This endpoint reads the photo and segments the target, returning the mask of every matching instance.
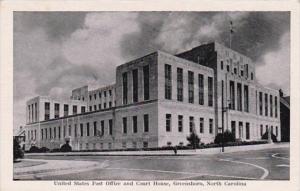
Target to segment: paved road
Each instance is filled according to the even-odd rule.
[[[27,179],[58,180],[238,180],[289,180],[289,148],[275,148],[262,150],[210,155],[176,156],[27,156],[27,158],[36,159],[59,160],[75,160],[76,162],[83,161],[96,162],[98,165],[88,168],[83,168],[74,170],[56,171],[53,174],[45,172],[32,176],[28,176]]]

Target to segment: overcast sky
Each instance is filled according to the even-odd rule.
[[[288,12],[50,12],[14,12],[14,128],[25,124],[26,100],[38,95],[47,95],[57,98],[69,98],[72,89],[82,86],[87,84],[92,89],[115,82],[115,70],[116,66],[159,49],[174,54],[213,40],[217,41],[228,46],[229,42],[229,22],[233,20],[234,32],[232,48],[252,58],[256,65],[257,78],[261,84],[278,89],[283,89],[284,93],[289,95],[290,85],[289,73],[290,65],[290,16]]]

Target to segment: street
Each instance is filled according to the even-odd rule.
[[[16,180],[30,180],[34,179],[39,180],[289,180],[290,167],[289,158],[289,148],[274,148],[254,151],[246,151],[230,153],[205,155],[180,155],[180,150],[177,155],[143,156],[26,156],[26,159],[31,159],[47,161],[49,165],[58,166],[60,162],[63,164],[67,162],[75,167],[76,161],[81,167],[58,170],[47,170],[19,173],[14,176]]]

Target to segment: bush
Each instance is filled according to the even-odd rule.
[[[235,136],[228,130],[227,129],[224,133],[224,143],[233,142],[235,142]],[[223,136],[222,133],[218,133],[216,137],[215,138],[214,143],[218,144],[222,143]]]
[[[264,140],[268,140],[268,131],[267,131],[262,135],[262,139]],[[273,142],[278,142],[277,139],[277,138],[272,132],[271,134],[271,138]]]
[[[61,152],[71,152],[72,151],[72,147],[67,143],[63,145],[62,145],[60,149]]]
[[[38,152],[43,152],[43,153],[51,151],[50,150],[50,149],[46,147],[43,147],[39,149],[40,151]]]
[[[191,132],[190,136],[187,137],[188,142],[189,142],[188,146],[192,146],[193,149],[199,148],[200,140],[200,139],[197,134],[193,131],[194,132]]]
[[[31,146],[28,152],[33,153],[39,153],[40,151],[40,149],[36,146]]]
[[[16,138],[14,138],[13,143],[13,161],[15,161],[17,159],[22,158],[24,157],[24,153],[19,144],[19,140]]]

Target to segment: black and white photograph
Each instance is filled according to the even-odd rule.
[[[165,184],[157,180],[290,180],[290,12],[286,11],[149,11],[128,11],[124,12],[112,11],[79,12],[55,11],[14,11],[13,16],[13,181],[37,180],[132,180],[141,185]]]

